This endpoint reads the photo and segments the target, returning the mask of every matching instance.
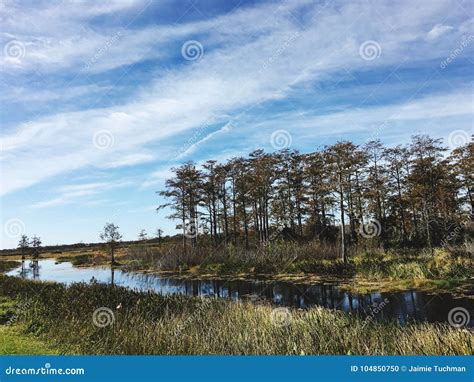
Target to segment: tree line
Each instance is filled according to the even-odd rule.
[[[201,166],[191,161],[172,169],[173,176],[165,181],[165,189],[157,193],[168,200],[156,210],[168,207],[172,210],[168,218],[180,221],[176,228],[181,229],[184,250],[196,247],[200,241],[210,241],[215,245],[249,246],[267,243],[278,238],[286,240],[317,240],[323,242],[340,243],[342,260],[347,261],[347,247],[362,242],[368,238],[383,246],[425,246],[430,248],[444,244],[443,240],[462,240],[449,236],[455,227],[465,226],[473,208],[474,148],[472,141],[449,152],[442,140],[423,135],[415,135],[409,144],[386,147],[377,139],[362,145],[343,140],[318,151],[307,153],[286,149],[271,153],[258,149],[243,157],[233,158],[222,164],[210,159]]]
[[[34,235],[31,239],[26,235],[22,234],[20,238],[18,245],[18,249],[19,249],[21,254],[22,260],[25,260],[29,254],[34,261],[39,258],[41,247],[42,242],[39,236]]]

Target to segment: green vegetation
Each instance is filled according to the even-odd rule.
[[[418,249],[464,245],[466,251],[472,240],[471,212],[474,207],[473,190],[474,143],[470,142],[446,155],[442,140],[423,135],[412,136],[412,142],[407,146],[386,147],[377,139],[360,146],[348,141],[338,142],[319,151],[307,153],[287,149],[271,153],[256,149],[246,157],[234,158],[223,163],[210,160],[200,166],[191,161],[171,169],[173,175],[166,181],[165,189],[158,193],[167,200],[158,209],[166,208],[170,213],[167,217],[178,222],[176,227],[181,230],[181,252],[200,252],[202,248],[211,247],[215,250],[230,247],[259,252],[265,251],[267,245],[278,240],[298,243],[303,246],[311,242],[336,248],[340,261],[347,263],[352,251],[358,253],[365,248],[387,249],[404,247]],[[392,272],[413,274],[416,270],[402,268]]]
[[[4,273],[16,268],[20,265],[19,262],[15,261],[0,261],[0,273]]]
[[[408,249],[386,250],[370,250],[358,252],[351,252],[347,264],[338,259],[337,250],[330,246],[321,246],[314,242],[303,244],[287,242],[276,242],[266,245],[263,249],[246,251],[231,245],[214,251],[210,248],[200,248],[188,253],[180,252],[179,245],[174,246],[149,247],[145,245],[129,247],[120,259],[124,269],[131,271],[162,271],[179,272],[183,275],[200,275],[204,274],[209,276],[244,275],[251,277],[264,276],[303,275],[345,279],[346,280],[354,279],[368,281],[411,281],[432,280],[443,281],[445,286],[468,282],[474,275],[474,267],[473,260],[469,253],[438,248],[432,251]]]
[[[442,248],[439,248],[432,251],[425,250],[421,251],[417,254],[413,251],[409,251],[405,253],[392,251],[382,252],[365,253],[359,256],[355,256],[352,261],[356,269],[356,273],[362,277],[371,280],[375,280],[383,278],[394,280],[459,279],[467,279],[474,276],[474,265],[471,256],[467,253],[455,253]]]
[[[2,340],[0,343],[0,355],[50,355],[59,354],[57,350],[50,345],[44,340],[40,340],[32,335],[24,335],[25,328],[19,325],[7,326],[9,325],[0,325],[0,336]]]
[[[292,310],[282,326],[272,319],[274,310],[269,305],[255,305],[221,300],[192,298],[181,296],[163,296],[152,293],[134,291],[102,284],[74,284],[68,287],[61,284],[34,282],[11,277],[0,276],[0,294],[19,301],[28,302],[18,315],[22,335],[35,336],[41,340],[46,339],[62,352],[74,354],[313,354],[421,354],[466,355],[474,353],[474,338],[472,332],[452,328],[445,324],[412,324],[402,328],[395,322],[385,323],[370,322],[339,312],[316,308],[304,311]],[[93,324],[94,310],[107,306],[113,313],[114,323],[103,328]]]
[[[18,307],[14,300],[4,296],[0,296],[0,338],[2,339],[0,342],[0,355],[34,355],[59,354],[56,350],[44,340],[39,339],[33,335],[29,334],[25,334],[25,326],[17,322],[15,315]]]

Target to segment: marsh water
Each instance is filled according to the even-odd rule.
[[[371,317],[376,320],[396,320],[402,325],[412,320],[432,322],[448,322],[448,314],[454,308],[461,307],[468,310],[471,318],[468,326],[474,326],[474,296],[460,298],[448,293],[433,294],[414,290],[402,292],[380,293],[375,292],[362,294],[349,292],[341,290],[336,283],[310,283],[312,284],[255,280],[237,281],[215,280],[185,280],[153,274],[130,272],[104,267],[78,268],[68,262],[58,263],[53,259],[43,259],[33,263],[29,261],[6,274],[25,278],[59,282],[68,284],[75,282],[89,282],[93,280],[102,283],[110,283],[129,288],[156,292],[162,294],[181,294],[191,296],[205,296],[237,300],[267,301],[277,305],[305,308],[313,306],[320,306]]]

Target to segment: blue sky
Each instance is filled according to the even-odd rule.
[[[190,159],[200,162],[210,159],[224,160],[260,148],[270,151],[286,146],[308,152],[343,139],[362,144],[371,138],[379,138],[388,145],[408,142],[413,134],[424,133],[443,138],[450,149],[466,141],[473,130],[474,3],[462,0],[382,1],[214,1],[122,0],[105,2],[5,1],[0,4],[0,42],[4,49],[0,58],[1,186],[2,249],[16,246],[20,233],[40,235],[45,244],[98,241],[98,233],[106,221],[118,223],[126,239],[135,239],[142,227],[152,234],[159,227],[172,235],[176,223],[166,220],[166,211],[157,214],[154,209],[162,202],[154,191],[162,189],[170,168]]]

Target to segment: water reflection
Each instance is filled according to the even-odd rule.
[[[21,262],[21,266],[19,269],[15,270],[21,277],[26,278],[35,279],[39,279],[39,268],[40,268],[38,260],[32,260],[28,262],[26,260],[22,260]]]
[[[474,301],[469,298],[456,298],[450,294],[430,294],[425,292],[413,291],[394,293],[376,293],[360,294],[341,291],[336,284],[321,283],[315,284],[303,284],[284,282],[273,282],[257,280],[251,281],[193,280],[183,280],[172,278],[165,278],[152,274],[128,273],[112,268],[77,268],[68,263],[55,264],[54,260],[31,261],[27,267],[23,261],[21,266],[7,274],[26,278],[53,281],[65,283],[97,281],[142,290],[154,291],[163,294],[181,294],[191,296],[210,296],[237,300],[244,299],[254,301],[269,301],[275,304],[303,308],[314,306],[320,306],[363,315],[373,315],[374,309],[378,312],[373,317],[377,320],[396,320],[402,324],[412,320],[435,322],[447,321],[448,313],[452,308],[461,306],[469,310],[471,314],[470,326],[474,326]]]

